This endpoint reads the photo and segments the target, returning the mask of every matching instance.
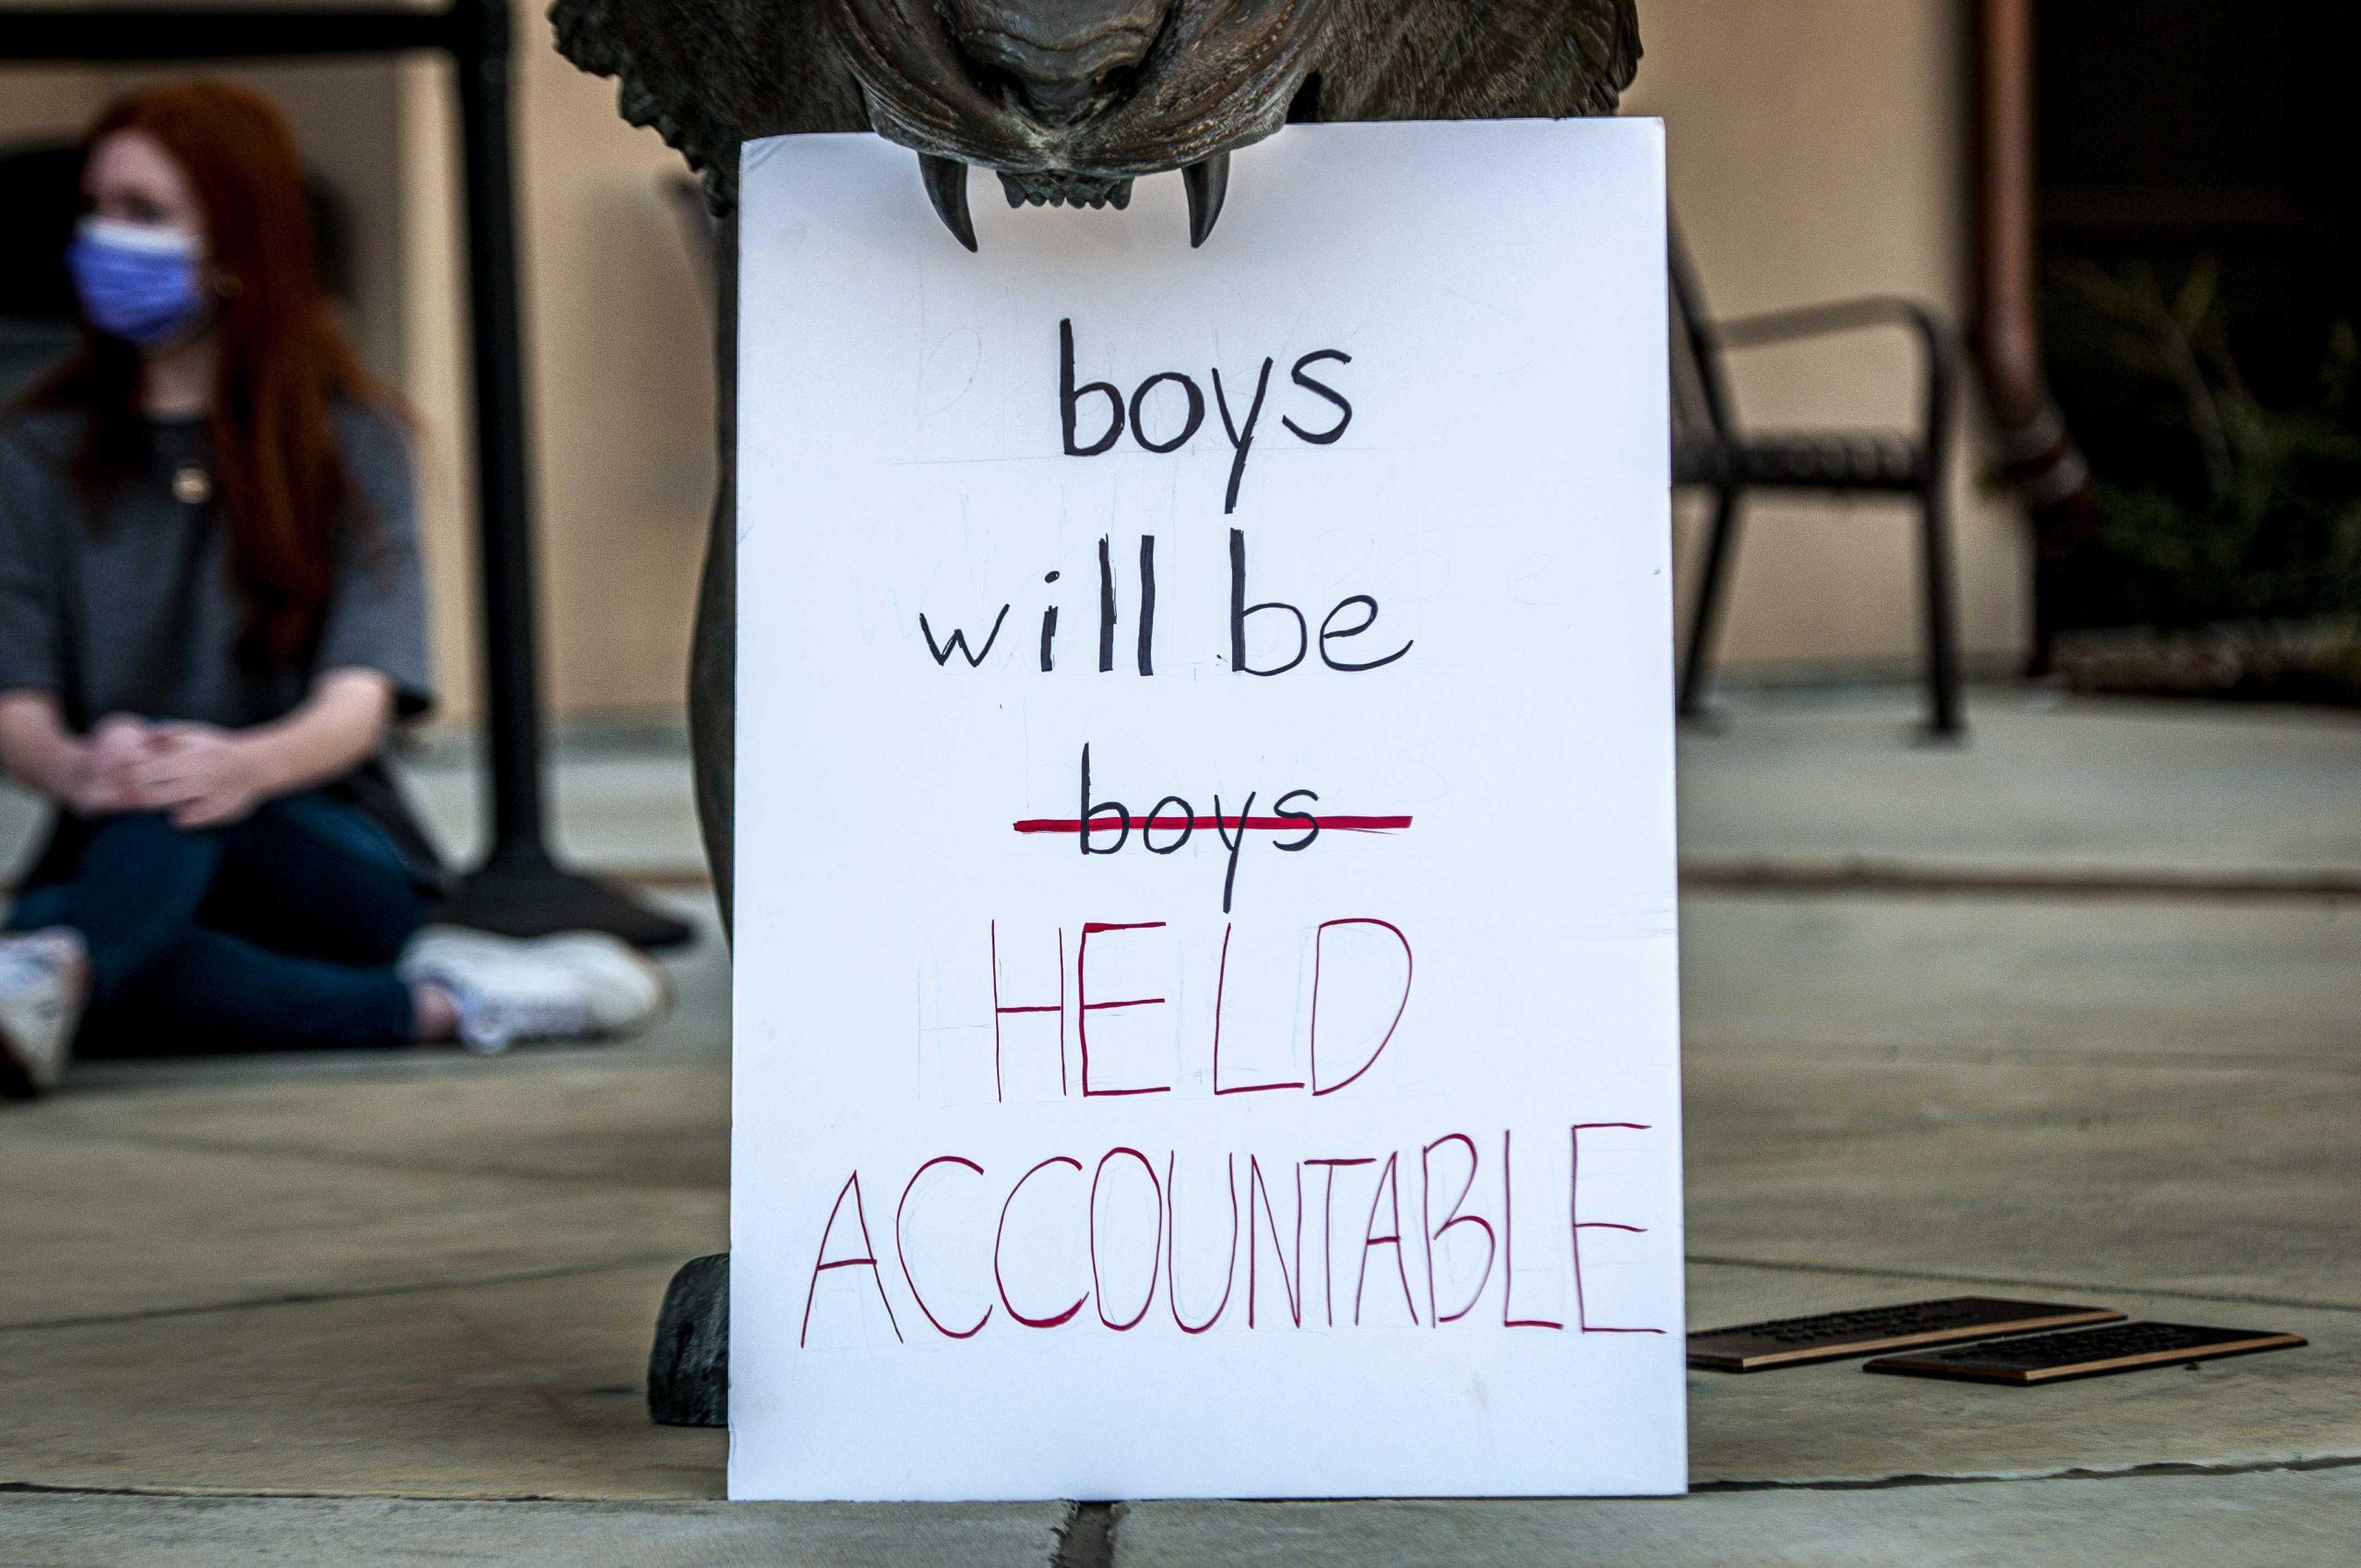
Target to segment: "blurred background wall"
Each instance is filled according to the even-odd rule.
[[[1971,286],[1967,6],[1946,0],[1641,0],[1643,59],[1626,110],[1667,119],[1672,209],[1715,315],[1733,315],[1862,294],[1900,293],[1931,302],[1964,330]],[[1773,497],[1751,500],[1724,627],[1727,673],[1759,678],[1901,673],[1915,653],[1913,547],[1904,513],[1893,504]],[[1908,347],[1897,336],[1874,334],[1737,355],[1737,400],[1745,418],[1773,427],[1899,423],[1917,396]],[[1983,413],[1972,393],[1963,399],[1961,455],[1952,480],[1957,506],[1964,647],[1972,671],[2012,671],[2029,634],[2031,557],[2016,504],[1982,481],[1993,468]],[[1693,560],[1700,503],[1683,502],[1680,560]]]
[[[682,165],[657,137],[616,117],[613,83],[580,74],[555,54],[539,0],[517,4],[521,187],[548,694],[563,719],[662,723],[678,712],[710,479],[709,294],[675,185]],[[1717,313],[1734,314],[1869,291],[1918,294],[1961,315],[1966,296],[1964,8],[1943,0],[1642,0],[1646,54],[1629,107],[1669,120],[1674,208]],[[471,709],[473,591],[464,487],[465,378],[448,69],[424,60],[232,69],[284,102],[344,214],[353,324],[373,364],[408,397],[421,418],[422,498],[435,583],[437,643],[451,719]],[[1900,672],[1914,650],[1908,532],[1900,509],[1882,505],[1762,501],[1741,552],[1724,646],[1732,676]],[[1752,354],[1738,388],[1745,413],[1766,423],[1899,421],[1915,396],[1903,344],[1871,338],[1803,350]],[[1964,625],[1971,656],[2004,667],[2024,642],[2027,564],[2013,509],[1972,482],[1987,462],[1973,440],[1959,466]],[[69,136],[110,97],[153,71],[0,72],[0,145]]]

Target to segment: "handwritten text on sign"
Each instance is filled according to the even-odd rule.
[[[1660,134],[1646,122],[1297,128],[1247,156],[1219,237],[1190,253],[1170,182],[1145,182],[1131,213],[1019,212],[984,221],[980,257],[947,246],[891,149],[856,137],[750,145],[742,208],[736,1143],[733,1189],[732,1495],[870,1498],[1665,1491],[1683,1485]]]

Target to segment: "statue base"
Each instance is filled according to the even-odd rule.
[[[729,1253],[723,1253],[693,1259],[675,1273],[662,1302],[647,1371],[647,1400],[650,1419],[659,1424],[696,1427],[728,1426]]]
[[[644,950],[664,950],[687,944],[695,934],[688,924],[655,909],[603,880],[564,869],[537,850],[520,854],[493,853],[479,869],[464,877],[434,917],[442,921],[515,937],[535,937],[568,930],[603,931]]]

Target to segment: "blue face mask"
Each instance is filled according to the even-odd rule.
[[[198,281],[199,246],[193,237],[174,231],[95,217],[82,218],[65,257],[85,317],[93,328],[144,348],[171,340],[199,320],[211,303]]]

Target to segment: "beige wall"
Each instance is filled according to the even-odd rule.
[[[14,66],[0,68],[0,141],[14,142],[49,135],[70,136],[79,130],[93,101],[93,72],[78,69],[38,69]]]
[[[1673,207],[1716,314],[1735,315],[1862,293],[1898,292],[1933,301],[1962,324],[1968,310],[1964,6],[1950,0],[1640,0],[1645,56],[1627,108],[1667,118]],[[1767,673],[1820,666],[1897,665],[1915,654],[1913,559],[1906,512],[1892,504],[1773,499],[1752,504],[1752,526],[1740,547],[1723,646],[1729,661]],[[1892,422],[1916,399],[1909,353],[1896,339],[1870,335],[1807,349],[1754,350],[1742,356],[1738,398],[1745,416],[1773,425]],[[1956,471],[1965,646],[1999,665],[2024,644],[2030,568],[2016,508],[1975,481],[1989,467],[1981,412],[1971,395],[1961,425],[1970,441]],[[1699,538],[1695,504],[1684,504],[1683,561],[1693,561]]]
[[[660,719],[678,710],[711,474],[708,300],[678,210],[663,188],[681,165],[655,136],[617,119],[611,82],[581,75],[555,54],[539,0],[517,0],[519,160],[547,691],[561,716]],[[1952,0],[1641,0],[1646,53],[1630,107],[1668,119],[1674,204],[1716,309],[1733,314],[1872,291],[1920,294],[1964,315],[1964,30]],[[421,495],[435,591],[435,646],[453,719],[472,707],[474,592],[467,491],[466,374],[448,66],[436,60],[239,71],[283,97],[316,163],[353,197],[361,244],[360,330],[373,362],[397,383],[421,414]],[[1762,501],[1739,560],[1725,645],[1730,661],[1762,671],[1899,664],[1913,652],[1911,553],[1904,516],[1892,505]],[[1913,396],[1901,346],[1873,338],[1749,356],[1738,391],[1748,415],[1777,423],[1883,420]],[[1975,491],[1982,456],[1973,447],[1959,466],[1964,618],[1969,647],[2000,660],[2023,643],[2026,562],[2013,508]],[[126,77],[89,73],[0,73],[0,132],[74,125]],[[1695,547],[1694,516],[1684,518],[1683,548]],[[1981,436],[1972,403],[1963,427]]]

